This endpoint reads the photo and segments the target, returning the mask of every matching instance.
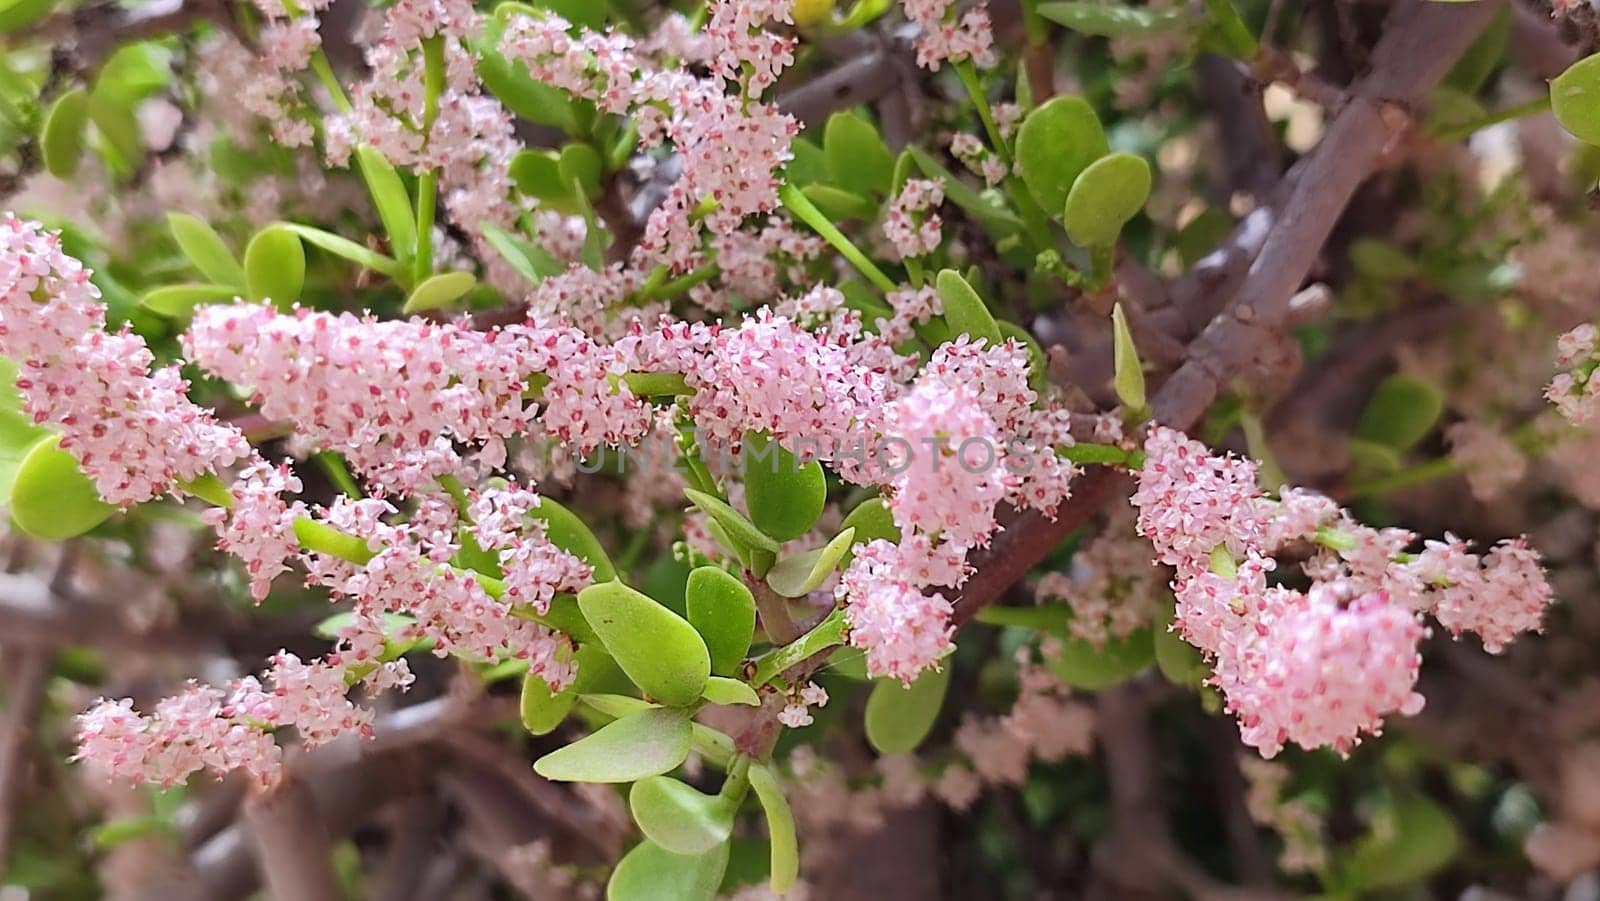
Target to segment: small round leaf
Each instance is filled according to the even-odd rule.
[[[715,566],[701,566],[690,572],[685,590],[687,618],[704,640],[710,655],[712,672],[722,675],[730,675],[736,672],[748,650],[752,639],[756,617],[756,607],[752,593],[738,578]]]
[[[1574,136],[1590,144],[1600,144],[1600,54],[1595,54],[1575,63],[1550,83],[1552,108],[1561,125]]]
[[[868,701],[865,716],[866,735],[870,744],[882,755],[911,753],[926,737],[937,719],[950,680],[951,668],[947,662],[941,669],[924,671],[908,688],[892,678],[876,682]]]
[[[1079,246],[1100,248],[1113,246],[1124,225],[1140,212],[1148,197],[1152,184],[1152,174],[1148,163],[1141,157],[1126,153],[1116,153],[1102,158],[1089,166],[1076,179],[1066,201],[1063,221],[1069,236]]]
[[[1089,165],[1110,151],[1104,130],[1092,107],[1080,97],[1057,96],[1035,109],[1024,119],[1016,137],[1016,156],[1021,177],[1032,195],[1045,210],[1061,210],[1076,179]]]
[[[22,459],[13,482],[10,500],[13,520],[20,529],[35,538],[52,541],[64,540],[86,533],[108,518],[117,509],[101,499],[92,481],[80,471],[76,457],[59,448],[60,436],[52,435],[40,440]]]
[[[806,534],[820,516],[826,503],[827,487],[821,464],[814,460],[801,464],[793,454],[763,434],[752,432],[745,435],[743,453],[745,468],[746,506],[755,525],[764,533],[780,543]]]
[[[268,227],[255,235],[246,248],[244,266],[248,291],[251,299],[257,301],[270,300],[281,309],[286,309],[299,299],[304,284],[305,264],[304,250],[300,238],[289,230],[278,227]]]
[[[470,272],[457,271],[435,275],[420,283],[406,300],[402,312],[408,315],[446,307],[467,294],[477,283],[476,277]]]
[[[690,856],[675,854],[648,840],[634,847],[619,861],[608,882],[606,896],[608,901],[713,901],[725,875],[729,856],[729,843],[724,842],[702,855]]]
[[[617,581],[590,585],[579,594],[578,603],[584,617],[612,657],[635,684],[647,694],[670,706],[687,706],[698,700],[710,674],[710,658],[706,643],[689,623],[651,598]]]
[[[624,783],[666,773],[681,765],[691,749],[692,730],[687,712],[664,708],[648,708],[628,715],[605,726],[581,740],[543,756],[532,765],[538,774],[552,781]]]
[[[731,832],[735,810],[730,798],[705,794],[678,780],[664,776],[655,776],[634,783],[629,794],[629,806],[635,821],[648,840],[677,855],[701,855],[728,841]]]
[[[46,170],[53,176],[63,179],[72,178],[81,163],[85,147],[85,135],[89,116],[87,92],[81,88],[75,88],[60,95],[49,108],[40,136],[40,150]]]

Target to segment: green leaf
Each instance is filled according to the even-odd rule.
[[[535,772],[552,781],[624,783],[666,773],[681,765],[690,752],[692,737],[689,715],[683,711],[664,708],[649,708],[626,715],[576,742],[539,758],[533,765]]]
[[[48,109],[40,135],[39,147],[46,170],[56,178],[68,179],[75,175],[83,157],[88,119],[88,94],[82,87],[75,87],[60,95]]]
[[[0,357],[0,496],[9,499],[16,474],[22,461],[35,444],[50,432],[34,423],[31,416],[24,410],[22,397],[15,387],[17,366],[10,358]]]
[[[792,158],[785,167],[787,182],[803,187],[825,181],[829,178],[827,158],[822,149],[805,137],[795,138],[791,145]]]
[[[792,887],[798,875],[799,862],[794,817],[791,809],[776,778],[765,764],[751,764],[748,775],[750,784],[765,812],[771,850],[770,869],[770,887],[773,893],[782,895]]]
[[[588,586],[578,595],[578,602],[583,615],[613,658],[634,683],[648,695],[670,706],[687,706],[698,700],[710,674],[711,663],[707,644],[688,622],[651,598],[617,581]]]
[[[780,559],[767,574],[766,581],[773,590],[784,597],[797,598],[802,597],[817,589],[837,567],[853,545],[855,532],[854,528],[847,528],[823,547]]]
[[[1116,153],[1102,158],[1092,164],[1077,177],[1068,196],[1062,220],[1070,238],[1080,247],[1103,248],[1113,246],[1124,225],[1141,211],[1151,191],[1152,177],[1149,165],[1142,157],[1126,153]]]
[[[926,738],[936,721],[951,679],[951,667],[948,663],[938,670],[924,670],[908,688],[896,679],[882,679],[877,681],[868,700],[865,716],[865,730],[868,741],[881,755],[910,753]]]
[[[596,197],[601,191],[601,181],[604,165],[600,154],[589,144],[574,141],[561,149],[558,161],[558,171],[563,184],[569,186],[576,182],[581,185],[587,196]]]
[[[1020,218],[992,193],[980,193],[952,174],[935,158],[917,146],[912,145],[906,148],[926,177],[939,181],[942,185],[947,199],[976,218],[991,232],[1000,236],[1010,235],[1020,230],[1023,224]]]
[[[901,537],[901,532],[886,504],[881,497],[873,497],[862,502],[847,515],[841,525],[841,529],[854,529],[854,544],[869,543],[874,540],[884,540],[897,544]],[[847,553],[841,565],[847,565],[853,554]]]
[[[758,694],[746,683],[737,679],[713,676],[709,680],[702,696],[709,703],[720,705],[733,705],[760,706],[761,701]]]
[[[113,172],[123,177],[130,175],[143,163],[145,151],[142,134],[131,104],[114,89],[106,89],[103,81],[90,93],[88,102],[89,114],[99,139],[95,147]]]
[[[486,239],[503,258],[525,279],[531,284],[537,285],[545,279],[563,272],[567,267],[542,248],[485,221],[480,227]]]
[[[831,185],[818,183],[806,185],[801,189],[803,195],[815,205],[817,209],[830,219],[836,222],[855,220],[869,221],[875,217],[877,212],[877,205],[861,195]]]
[[[741,514],[719,498],[691,489],[686,489],[685,494],[693,504],[719,524],[731,537],[749,547],[775,554],[781,549],[779,543],[763,532]]]
[[[247,246],[244,261],[246,284],[250,298],[256,301],[272,301],[279,309],[287,309],[298,300],[304,284],[305,266],[304,250],[299,237],[293,231],[276,226],[270,226],[256,233]]]
[[[0,0],[0,33],[8,33],[29,25],[46,15],[54,6],[57,0]]]
[[[585,705],[604,715],[618,720],[644,710],[661,709],[660,706],[631,696],[602,693],[582,693],[581,698]]]
[[[1352,894],[1369,895],[1384,889],[1397,889],[1418,882],[1446,866],[1461,850],[1461,833],[1447,811],[1431,800],[1417,797],[1397,802],[1388,813],[1391,822],[1358,842],[1339,867]]]
[[[826,503],[826,480],[821,464],[814,460],[801,464],[795,456],[764,433],[746,432],[743,449],[746,494],[745,504],[756,527],[778,542],[791,540],[807,533],[820,516]]]
[[[1112,638],[1098,646],[1081,639],[1068,639],[1061,641],[1060,654],[1045,659],[1046,667],[1067,685],[1087,691],[1097,691],[1123,683],[1149,668],[1155,658],[1154,638],[1149,628],[1135,632],[1124,638]]]
[[[482,38],[472,43],[478,57],[478,73],[491,92],[511,111],[522,118],[572,133],[578,130],[577,109],[580,104],[559,88],[536,81],[529,76],[521,63],[505,58],[499,50],[505,27],[512,15],[543,15],[540,11],[524,3],[506,2],[498,5],[486,22]],[[605,5],[601,3],[586,3],[589,13],[604,15]],[[570,22],[578,23],[579,19],[562,16]]]
[[[1117,396],[1127,411],[1144,411],[1147,405],[1145,380],[1141,361],[1124,313],[1121,303],[1117,301],[1113,308],[1114,385]]]
[[[722,675],[734,675],[747,654],[753,634],[756,617],[756,607],[752,593],[738,578],[714,566],[701,566],[690,572],[685,590],[687,619],[703,638],[710,654],[712,672]]]
[[[1038,15],[1077,32],[1090,35],[1113,37],[1156,35],[1184,31],[1194,23],[1182,9],[1162,10],[1087,2],[1048,2],[1037,5]]]
[[[130,841],[158,836],[176,841],[181,837],[180,831],[166,818],[152,815],[121,818],[106,822],[94,828],[91,833],[91,842],[97,850],[107,850]]]
[[[457,271],[432,276],[416,286],[406,301],[402,311],[406,315],[442,308],[448,306],[467,294],[477,283],[477,279],[471,272]]]
[[[279,222],[274,226],[292,233],[308,243],[325,251],[392,278],[398,278],[403,272],[403,268],[397,260],[336,234],[312,227],[293,223]]]
[[[563,200],[570,205],[572,193],[569,182],[562,177],[559,154],[552,150],[524,150],[513,156],[507,171],[521,192],[544,201],[560,204]]]
[[[366,144],[356,148],[357,163],[395,254],[402,263],[410,259],[417,242],[416,217],[405,184],[392,164],[379,152]],[[394,277],[406,268],[402,265],[389,275]],[[379,267],[372,266],[375,270],[382,271]],[[339,253],[325,246],[331,252]]]
[[[217,285],[232,287],[237,291],[245,286],[246,280],[244,270],[232,252],[209,224],[191,215],[175,212],[168,215],[169,228],[181,251],[198,271]]]
[[[723,880],[729,856],[729,843],[723,842],[701,856],[688,856],[675,854],[648,840],[635,846],[619,861],[608,882],[606,892],[607,901],[713,901]]]
[[[1002,342],[999,326],[983,301],[969,283],[956,270],[944,269],[938,273],[935,284],[942,301],[945,319],[949,325],[952,335],[966,334],[975,339],[985,338],[990,348]]]
[[[10,502],[13,520],[17,527],[32,537],[49,541],[60,541],[86,533],[115,513],[116,508],[102,501],[93,482],[80,471],[78,462],[72,454],[59,448],[60,436],[50,435],[36,442],[21,461],[12,484]]]
[[[1205,0],[1209,23],[1202,38],[1202,46],[1219,54],[1247,61],[1255,57],[1259,49],[1258,41],[1245,23],[1230,0]]]
[[[1019,172],[1029,191],[1046,211],[1063,210],[1075,179],[1094,162],[1110,152],[1105,132],[1092,107],[1082,97],[1056,96],[1027,115],[1019,129],[1016,139],[1016,155]]]
[[[655,776],[634,783],[629,793],[628,804],[634,819],[647,839],[674,854],[692,856],[704,854],[726,843],[731,834],[736,806],[733,798],[705,794],[678,780],[664,776]]]
[[[564,720],[576,702],[578,695],[575,686],[569,686],[559,692],[553,692],[543,677],[530,672],[524,677],[520,701],[520,714],[522,723],[529,733],[536,736],[550,733]]]
[[[197,306],[218,303],[226,303],[236,299],[240,291],[233,287],[210,284],[188,284],[162,287],[151,290],[141,297],[139,302],[141,306],[161,315],[180,320],[187,319]]]
[[[593,570],[592,579],[596,582],[607,582],[616,578],[616,571],[599,541],[579,517],[567,508],[547,497],[541,497],[539,504],[530,511],[530,516],[546,523],[546,537],[555,546],[585,561]]]
[[[1406,375],[1396,375],[1383,380],[1362,412],[1355,436],[1363,441],[1401,451],[1413,448],[1432,432],[1443,410],[1443,398],[1439,388],[1427,381]]]
[[[1595,54],[1575,63],[1550,83],[1552,107],[1557,119],[1569,133],[1590,144],[1600,144],[1600,54]]]
[[[870,197],[888,194],[894,168],[893,155],[874,126],[864,118],[851,111],[840,111],[830,116],[824,128],[823,150],[828,162],[832,185],[855,194]]]

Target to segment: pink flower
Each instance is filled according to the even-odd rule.
[[[230,489],[234,505],[230,508],[211,508],[201,515],[218,531],[218,549],[231,554],[243,561],[250,580],[251,594],[258,602],[265,599],[276,576],[288,569],[287,561],[298,554],[299,546],[293,531],[293,522],[305,513],[305,505],[297,500],[287,504],[280,496],[286,492],[297,494],[303,489],[300,480],[293,475],[286,464],[273,467],[263,461],[258,461],[243,470]]]
[[[1240,721],[1242,739],[1270,758],[1289,740],[1307,748],[1329,746],[1347,753],[1365,733],[1379,734],[1385,717],[1394,713],[1410,716],[1420,712],[1425,700],[1414,689],[1421,660],[1416,646],[1427,633],[1415,614],[1378,595],[1362,596],[1341,609],[1330,590],[1315,586],[1309,595],[1297,595],[1260,639],[1218,659],[1217,682]]]
[[[973,391],[940,379],[924,377],[905,395],[885,409],[883,445],[888,451],[880,462],[888,474],[887,479],[893,491],[887,502],[895,521],[905,533],[916,530],[968,546],[987,544],[996,527],[995,510],[1009,487],[1009,473],[1005,470],[1004,449],[993,421]]]
[[[1264,524],[1259,502],[1261,495],[1253,462],[1229,456],[1214,456],[1200,443],[1161,425],[1151,429],[1144,446],[1147,457],[1131,502],[1139,509],[1138,530],[1154,544],[1160,561],[1187,571],[1209,570],[1209,555],[1217,546],[1225,546],[1234,558],[1242,557],[1248,550],[1262,546]]]
[[[868,675],[896,677],[908,685],[922,670],[935,664],[949,648],[953,627],[948,623],[953,609],[941,593],[928,594],[905,578],[898,547],[880,539],[858,548],[851,564],[840,578],[836,596],[845,603],[850,645],[865,650]]]
[[[891,200],[883,227],[885,235],[902,258],[922,256],[931,253],[939,247],[942,239],[942,221],[936,211],[944,199],[942,182],[924,179],[909,179]]]
[[[0,221],[0,352],[20,362],[17,385],[33,420],[61,432],[61,447],[71,452],[106,502],[127,506],[179,489],[181,483],[250,456],[250,448],[238,430],[217,422],[211,412],[192,403],[186,396],[187,385],[176,366],[151,371],[153,357],[141,338],[129,332],[105,333],[105,311],[87,270],[61,250],[59,236],[8,215]]]

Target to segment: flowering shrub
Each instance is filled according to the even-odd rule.
[[[1600,128],[1600,57],[1554,67],[1552,89],[1527,102],[1506,2],[1325,3],[1326,19],[1271,3],[716,0],[700,3],[261,0],[128,5],[0,0],[4,209],[0,224],[0,459],[15,577],[44,598],[0,644],[15,675],[0,771],[0,855],[91,854],[108,861],[154,837],[207,898],[247,894],[218,832],[187,834],[184,817],[235,818],[274,897],[334,898],[354,879],[435,897],[469,870],[474,891],[611,899],[854,895],[851,836],[895,835],[929,803],[987,816],[949,826],[978,873],[1011,873],[1001,892],[949,873],[948,894],[1220,897],[1232,882],[1347,897],[1471,879],[1512,891],[1600,866],[1600,818],[1579,763],[1594,755],[1588,689],[1587,625],[1600,348],[1583,263]],[[108,810],[88,853],[33,824],[11,841],[30,728],[41,719],[75,746],[51,749],[49,789]],[[1546,63],[1599,36],[1586,6],[1518,4],[1516,37]],[[1489,695],[1554,733],[1548,748],[1514,757],[1473,731]],[[166,876],[127,857],[99,875],[114,894],[162,893]],[[1186,785],[1182,829],[1155,790],[1172,749]],[[1019,810],[1072,853],[1020,850]],[[1462,848],[1492,832],[1507,869],[1475,868]],[[6,879],[71,894],[73,876],[34,870]],[[917,898],[941,892],[924,871],[894,888]]]

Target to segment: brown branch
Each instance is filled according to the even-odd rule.
[[[292,775],[286,777],[275,787],[248,799],[244,806],[244,814],[262,877],[272,897],[302,901],[339,901],[341,894],[331,858],[331,842],[328,831],[317,811],[315,800],[303,783]]]
[[[1189,358],[1162,386],[1152,401],[1156,421],[1187,430],[1207,411],[1223,385],[1248,368],[1255,355],[1288,327],[1297,313],[1292,303],[1332,230],[1357,188],[1377,169],[1387,148],[1449,69],[1503,5],[1497,0],[1468,4],[1443,4],[1420,0],[1403,0],[1395,5],[1388,27],[1375,50],[1372,74],[1360,81],[1316,148],[1279,189],[1288,193],[1278,216],[1267,206],[1242,223],[1222,249],[1174,288],[1174,303],[1209,308],[1238,280],[1239,286],[1227,315],[1214,317],[1190,346]],[[1096,472],[1081,480],[1054,522],[1030,510],[1016,518],[977,561],[977,571],[962,589],[956,605],[956,622],[964,623],[997,599],[1124,486],[1112,473]],[[1249,251],[1260,240],[1259,256]]]
[[[14,834],[20,798],[25,785],[24,770],[35,729],[45,698],[45,689],[53,656],[47,649],[7,647],[8,652],[16,649],[14,667],[8,677],[6,718],[0,736],[0,871],[5,869]]]

